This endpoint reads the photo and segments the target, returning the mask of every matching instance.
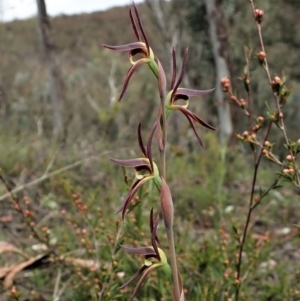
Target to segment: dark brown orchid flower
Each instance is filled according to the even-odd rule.
[[[151,146],[154,134],[157,127],[157,123],[156,122],[152,130],[148,139],[146,147],[144,145],[141,134],[141,122],[138,127],[138,140],[140,148],[144,157],[126,160],[116,159],[110,158],[110,160],[122,166],[135,168],[136,174],[136,180],[131,187],[127,195],[124,200],[122,206],[116,211],[118,212],[122,211],[122,218],[124,219],[127,209],[134,196],[141,186],[146,182],[153,179],[156,185],[162,182],[159,175],[159,171],[157,165],[153,162],[152,157],[152,153]]]
[[[129,51],[129,58],[132,65],[128,71],[122,89],[120,96],[118,101],[121,101],[125,93],[128,86],[129,81],[133,74],[137,69],[140,66],[144,63],[148,63],[151,69],[155,73],[156,77],[158,74],[157,67],[154,54],[151,48],[150,48],[148,40],[142,25],[138,10],[134,3],[133,8],[130,8],[129,13],[130,18],[133,30],[139,42],[130,43],[124,45],[114,46],[103,44],[103,47],[107,48],[114,51],[119,51],[124,52]],[[142,56],[142,58],[136,61],[133,60],[133,57],[138,54]]]
[[[170,92],[168,94],[166,98],[166,104],[165,102],[168,116],[171,110],[178,110],[182,112],[185,116],[189,122],[198,140],[199,144],[203,147],[203,143],[198,134],[195,127],[195,123],[198,123],[204,127],[212,130],[216,130],[215,128],[204,121],[194,113],[187,109],[189,102],[189,97],[199,96],[203,96],[212,92],[215,89],[205,90],[196,90],[184,88],[179,87],[183,79],[184,73],[185,73],[188,54],[188,50],[187,48],[184,54],[181,72],[176,82],[176,56],[174,47],[172,51],[173,65],[173,73]],[[165,76],[163,73],[163,69],[159,67],[159,81],[164,80]],[[175,103],[179,100],[184,100],[186,104],[182,105]],[[159,83],[160,88],[165,85],[164,83]]]
[[[144,265],[124,284],[120,288],[124,288],[140,276],[141,276],[134,290],[132,295],[128,301],[131,301],[140,287],[152,270],[161,266],[171,280],[171,270],[169,265],[167,261],[167,258],[164,252],[160,247],[160,243],[156,234],[159,221],[159,216],[154,222],[153,208],[150,213],[150,221],[151,243],[152,245],[148,247],[142,247],[138,248],[126,246],[121,246],[124,250],[130,253],[144,256],[145,260],[144,261]]]

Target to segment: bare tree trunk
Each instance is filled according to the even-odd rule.
[[[229,103],[224,100],[224,96],[221,85],[221,79],[227,76],[230,80],[229,57],[229,46],[227,36],[227,32],[224,17],[221,8],[222,0],[205,0],[206,9],[208,17],[210,33],[211,42],[213,50],[216,72],[216,96],[218,103],[219,132],[220,138],[220,143],[227,143],[233,131],[232,126],[232,122]]]
[[[65,100],[64,85],[62,79],[60,70],[56,61],[55,50],[54,44],[52,40],[51,33],[51,25],[47,13],[45,0],[37,0],[38,14],[38,25],[41,43],[43,48],[44,54],[44,58],[48,68],[50,80],[50,95],[52,104],[53,112],[53,135],[56,136],[62,132],[64,126],[63,117],[63,108]]]

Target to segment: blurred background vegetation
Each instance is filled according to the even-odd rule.
[[[12,189],[25,185],[15,196],[15,202],[7,195],[6,185],[0,184],[0,279],[5,280],[4,268],[25,260],[21,254],[4,251],[3,242],[14,245],[32,258],[42,254],[51,254],[45,259],[13,275],[13,282],[22,300],[127,300],[134,287],[121,290],[116,289],[136,271],[142,262],[118,249],[118,243],[123,242],[129,245],[149,245],[148,213],[152,205],[158,210],[157,195],[151,186],[140,194],[135,208],[121,227],[120,217],[113,214],[121,202],[127,188],[122,169],[110,163],[107,157],[126,158],[139,155],[136,137],[137,125],[142,121],[145,138],[149,132],[157,115],[158,96],[156,82],[149,70],[144,65],[132,79],[123,102],[116,103],[129,63],[126,55],[110,52],[102,48],[102,44],[119,45],[135,41],[128,15],[128,7],[118,7],[107,11],[70,16],[62,15],[51,19],[51,38],[53,42],[56,61],[61,73],[65,96],[63,107],[63,131],[53,136],[53,108],[51,102],[51,87],[48,71],[39,37],[36,18],[0,24],[0,170],[5,182]],[[201,149],[181,114],[172,115],[168,156],[168,178],[176,207],[176,237],[180,268],[184,278],[187,300],[230,300],[233,292],[237,245],[233,228],[240,230],[245,221],[251,184],[252,166],[247,147],[238,144],[235,134],[245,131],[247,122],[242,112],[232,104],[231,109],[233,132],[225,156],[217,134],[198,129],[206,147]],[[290,185],[274,192],[265,199],[253,218],[244,256],[243,274],[244,278],[241,300],[300,300],[300,231],[292,225],[300,222],[299,196]],[[189,58],[185,85],[197,89],[207,89],[215,86],[215,67],[204,0],[173,0],[159,3],[165,25],[160,24],[157,9],[148,1],[138,6],[151,47],[164,65],[166,73],[170,75],[170,48],[175,38],[178,57],[182,56],[184,49],[189,46]],[[293,92],[284,110],[287,131],[291,139],[299,139],[300,45],[300,3],[295,0],[284,1],[262,0],[256,4],[264,11],[263,34],[272,76],[285,74]],[[218,0],[223,14],[229,42],[228,55],[232,83],[237,95],[244,97],[244,87],[241,79],[245,65],[244,45],[253,45],[253,60],[251,64],[252,84],[256,114],[266,115],[266,103],[273,100],[266,77],[254,55],[260,51],[254,20],[247,0]],[[136,300],[171,300],[167,279],[153,274],[137,295]],[[218,128],[217,102],[212,94],[190,102],[193,111]],[[276,168],[264,161],[257,185],[267,188],[275,178]],[[277,154],[283,158],[287,155],[283,140],[275,131],[271,135]],[[0,300],[10,300],[10,286],[4,280],[0,285]],[[13,207],[16,200],[23,209],[35,212],[27,222]],[[34,236],[30,227],[32,221],[40,238]],[[164,232],[158,231],[164,247]],[[130,184],[134,175],[127,175]],[[37,184],[27,185],[38,179]],[[44,246],[41,237],[47,242]]]

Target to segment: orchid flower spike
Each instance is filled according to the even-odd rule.
[[[114,51],[119,51],[124,52],[129,51],[129,58],[132,65],[128,71],[124,82],[120,96],[118,101],[121,101],[127,89],[129,81],[133,74],[137,69],[140,66],[144,63],[147,63],[156,76],[158,76],[158,72],[157,65],[155,61],[155,57],[153,52],[149,45],[149,43],[141,22],[140,15],[134,3],[133,8],[130,8],[129,13],[130,18],[133,30],[138,41],[139,42],[135,42],[123,45],[115,46],[103,44],[103,47],[107,48]],[[133,57],[138,54],[142,56],[138,61],[134,61]]]

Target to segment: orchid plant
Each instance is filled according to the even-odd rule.
[[[159,60],[155,55],[149,44],[148,38],[145,33],[137,7],[133,4],[129,11],[129,15],[134,33],[138,41],[124,45],[114,46],[103,44],[103,47],[115,51],[129,52],[129,59],[131,64],[124,81],[119,98],[119,102],[124,98],[130,79],[140,66],[147,64],[157,80],[160,98],[160,102],[158,108],[158,119],[155,123],[145,146],[141,134],[141,122],[138,126],[138,143],[143,157],[131,159],[118,159],[110,158],[111,161],[121,166],[135,169],[136,179],[132,185],[123,202],[117,212],[122,212],[122,219],[124,220],[129,207],[135,195],[142,186],[149,181],[153,181],[160,195],[160,202],[161,212],[164,222],[168,244],[168,256],[161,247],[156,233],[159,222],[158,217],[154,222],[154,217],[153,210],[150,211],[150,224],[151,246],[135,248],[123,245],[121,247],[127,252],[132,254],[145,256],[144,265],[125,283],[121,287],[122,289],[141,276],[129,300],[132,300],[139,288],[153,269],[160,268],[173,280],[172,296],[174,301],[184,301],[184,296],[183,285],[177,265],[173,228],[174,210],[171,192],[167,183],[166,166],[167,123],[171,113],[176,110],[184,114],[190,125],[200,145],[204,146],[196,129],[196,123],[210,130],[215,130],[215,128],[204,121],[194,113],[188,109],[189,101],[190,97],[203,96],[210,93],[215,89],[205,90],[196,90],[180,87],[186,70],[188,55],[188,48],[184,53],[182,66],[178,79],[176,74],[177,66],[175,49],[172,50],[172,55],[173,69],[170,90],[167,94],[167,84],[165,72]],[[158,138],[158,145],[160,156],[158,165],[153,161],[152,150],[153,138],[156,134]],[[143,57],[135,61],[134,58],[137,54]],[[185,103],[182,105],[177,102],[182,99]],[[169,266],[167,259],[169,257],[171,265]]]

